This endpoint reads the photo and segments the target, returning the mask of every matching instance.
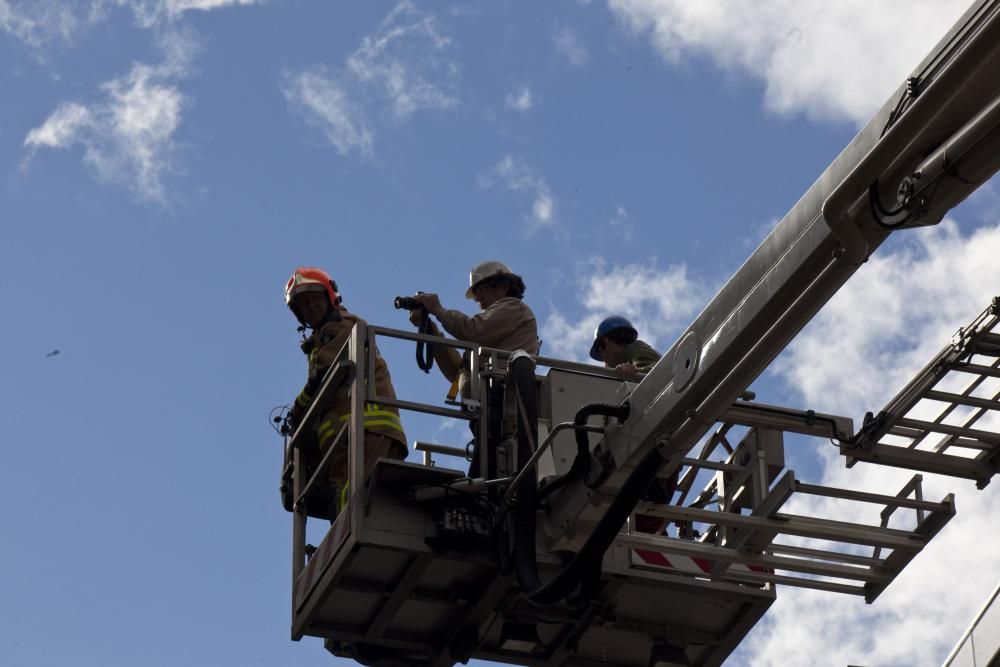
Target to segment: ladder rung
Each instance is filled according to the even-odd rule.
[[[897,421],[897,423],[902,426],[931,432],[948,434],[973,439],[992,444],[1000,444],[1000,433],[967,428],[951,425],[904,418]]]
[[[885,434],[910,439],[917,439],[925,435],[925,430],[910,428],[905,428],[898,425],[893,425]]]
[[[955,438],[942,441],[933,451],[940,451],[945,448],[955,447],[969,449],[988,451],[994,447],[990,444],[977,440],[973,440],[965,438]]]
[[[976,374],[994,377],[1000,377],[1000,368],[976,364],[961,362],[953,362],[949,366],[954,370],[972,374]]]
[[[973,337],[972,349],[974,353],[989,356],[1000,356],[1000,334],[985,331],[977,333]]]
[[[1000,410],[1000,401],[992,400],[971,396],[966,396],[943,391],[929,390],[922,397],[938,401],[954,403],[967,406],[984,408],[991,410]]]

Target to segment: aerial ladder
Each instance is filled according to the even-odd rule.
[[[1000,169],[1000,0],[977,0],[812,186],[639,383],[623,382],[603,368],[358,323],[298,430],[286,437],[281,496],[292,515],[292,638],[322,637],[329,652],[370,666],[447,666],[475,659],[522,665],[721,665],[774,602],[779,584],[856,595],[871,604],[955,513],[953,498],[924,499],[921,473],[945,474],[986,486],[1000,467],[1000,301],[994,300],[882,410],[859,419],[760,403],[749,389],[752,383],[893,231],[935,224]],[[375,396],[375,384],[366,382],[379,336],[452,346],[468,353],[474,371],[467,395],[444,405]],[[440,466],[433,457],[465,456],[467,451],[432,443],[415,443],[423,462],[379,461],[370,479],[363,480],[363,405],[367,401],[474,423],[477,470]],[[902,488],[879,493],[807,483],[784,464],[787,438],[834,441],[849,467],[859,462],[905,468],[916,472]],[[352,410],[331,448],[346,447],[349,455],[349,503],[337,517],[327,516],[323,482],[330,455],[319,457],[307,434],[336,392],[347,388]],[[853,522],[790,513],[784,506],[799,494],[876,507],[877,522]],[[667,504],[646,502],[644,492],[655,479],[672,480],[674,491]],[[665,528],[649,534],[638,530],[636,515],[659,517]],[[328,528],[316,547],[306,543],[308,519]]]

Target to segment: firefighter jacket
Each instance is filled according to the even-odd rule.
[[[341,306],[338,318],[327,319],[303,344],[303,351],[308,355],[309,381],[296,399],[293,414],[300,416],[305,414],[322,384],[323,378],[347,340],[355,324],[364,321]],[[402,428],[398,410],[394,407],[365,402],[364,407],[364,426],[366,432],[384,435],[407,447],[407,441]],[[348,387],[344,386],[336,391],[332,405],[319,422],[317,433],[320,447],[324,450],[350,416],[350,405]],[[368,369],[368,382],[374,381],[377,396],[392,398],[396,397],[387,365],[376,347],[374,369]]]
[[[457,310],[446,310],[437,316],[445,330],[457,339],[507,351],[523,350],[533,355],[538,353],[540,345],[537,334],[537,324],[533,311],[521,300],[514,297],[503,297],[481,312],[470,317]],[[465,389],[469,379],[470,365],[469,356],[467,352],[464,357],[459,379],[459,386],[463,396],[467,396]]]
[[[636,340],[625,348],[625,357],[624,361],[633,365],[639,373],[648,373],[659,360],[662,355],[642,340]]]

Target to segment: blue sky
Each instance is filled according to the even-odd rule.
[[[236,665],[331,664],[319,641],[289,642],[290,521],[276,498],[281,444],[265,420],[301,388],[305,367],[281,289],[295,265],[321,265],[335,275],[348,307],[375,324],[406,327],[391,298],[418,290],[439,292],[447,307],[474,308],[463,297],[469,267],[484,259],[501,258],[524,276],[548,355],[583,358],[596,320],[612,311],[633,316],[646,340],[665,348],[965,8],[963,2],[865,3],[774,2],[769,4],[637,0],[473,3],[186,0],[0,0],[0,292],[7,311],[0,350],[4,464],[0,468],[0,663],[12,665]],[[999,289],[1000,198],[991,182],[938,227],[893,238],[756,387],[765,399],[857,416],[879,405]],[[792,646],[809,662],[939,663],[1000,574],[989,548],[966,537],[998,509],[996,489],[959,497],[960,517],[877,605],[783,589],[769,620],[757,627],[732,664],[782,664]],[[401,396],[434,401],[445,393],[444,381],[415,369],[410,346],[384,345]],[[436,419],[403,415],[409,438],[459,444],[460,436]],[[795,454],[795,467],[817,482],[845,474],[832,456]],[[801,649],[802,633],[829,626],[848,614],[859,623]],[[906,301],[912,305],[887,322],[857,316]],[[898,485],[877,471],[858,475],[873,488]],[[954,585],[933,584],[959,568],[968,575]],[[944,480],[945,491],[972,485]],[[847,333],[834,324],[855,316]]]

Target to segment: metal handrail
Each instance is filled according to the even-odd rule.
[[[344,438],[347,428],[346,420],[339,430],[326,453],[324,455],[316,469],[305,485],[300,494],[294,499],[293,506],[293,511],[300,509],[302,501],[306,498],[312,489],[318,482],[321,476],[325,475],[332,459],[332,455],[340,446],[341,442]]]
[[[381,335],[392,338],[437,344],[443,343],[448,347],[454,347],[462,349],[472,350],[481,347],[473,342],[451,339],[436,335],[424,334],[391,328],[373,325],[369,325],[368,329],[376,335]]]
[[[566,429],[583,430],[590,432],[603,433],[604,429],[601,427],[584,424],[577,425],[573,422],[562,422],[553,427],[525,465],[521,469],[509,485],[502,498],[501,504],[508,503],[515,489],[519,486],[521,479],[525,476],[527,472],[537,461],[540,456],[551,444],[554,440],[554,436],[559,432]]]
[[[616,370],[590,364],[537,355],[528,354],[530,358],[536,365],[580,374],[597,376],[620,380],[624,382],[618,375]],[[495,355],[500,359],[507,359],[516,352],[483,346],[479,348],[481,353]],[[639,374],[636,381],[645,375]]]
[[[430,457],[433,453],[467,459],[468,455],[466,449],[418,441],[414,443],[414,451],[422,452],[424,455],[423,465],[428,466],[432,465],[432,461]]]

